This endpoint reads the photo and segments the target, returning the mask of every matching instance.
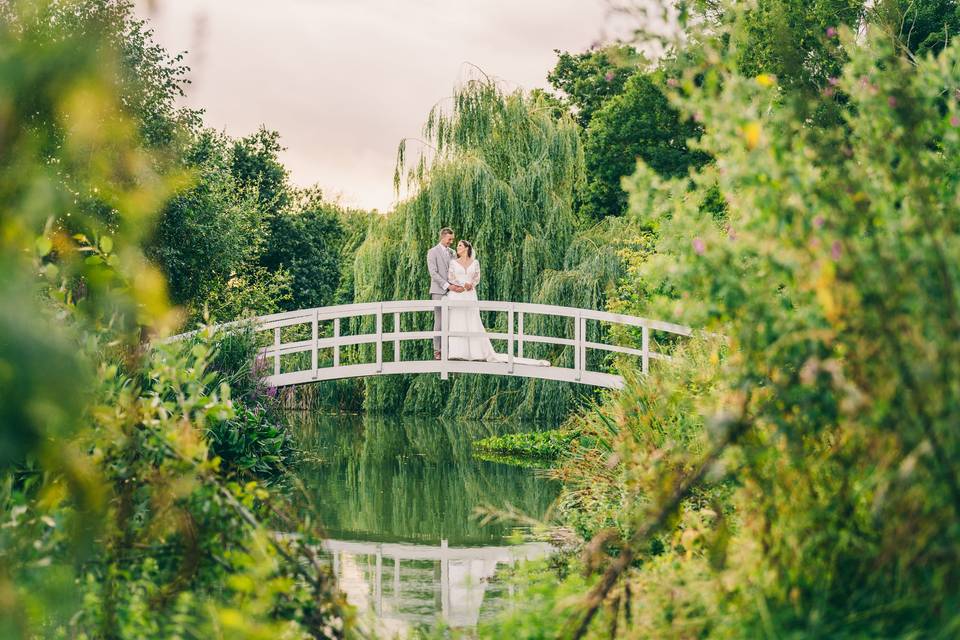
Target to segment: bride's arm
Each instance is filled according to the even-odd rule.
[[[479,284],[481,278],[479,261],[475,260],[473,264],[473,270],[471,276],[471,282],[474,288]]]

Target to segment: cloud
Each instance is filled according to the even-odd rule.
[[[392,176],[397,145],[404,136],[418,136],[429,109],[448,94],[467,72],[464,62],[475,64],[512,87],[546,86],[546,75],[555,61],[554,49],[582,51],[605,32],[606,4],[601,0],[404,0],[274,0],[270,3],[254,0],[164,0],[151,10],[145,1],[137,4],[138,12],[151,19],[157,41],[172,52],[188,50],[187,62],[193,69],[186,104],[206,109],[205,123],[239,137],[254,131],[261,123],[280,132],[287,150],[283,157],[296,184],[320,184],[328,194],[341,193],[344,204],[386,211],[392,207]]]

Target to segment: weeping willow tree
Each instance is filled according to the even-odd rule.
[[[605,291],[614,283],[620,266],[603,225],[585,231],[573,207],[574,194],[584,176],[584,159],[577,127],[569,118],[556,119],[546,105],[520,91],[505,94],[492,80],[472,80],[455,90],[450,108],[433,107],[422,130],[424,151],[409,159],[405,141],[399,146],[395,177],[398,190],[402,182],[415,194],[399,206],[396,211],[372,226],[354,258],[354,301],[361,302],[428,298],[429,282],[425,256],[443,226],[454,227],[457,237],[471,240],[483,270],[478,293],[482,299],[532,302],[602,309]],[[572,384],[491,376],[456,375],[446,382],[435,376],[373,378],[366,381],[364,407],[369,412],[427,413],[478,418],[513,416],[529,419],[559,420],[590,391]],[[535,316],[526,325],[528,332],[556,336],[573,336],[572,321]],[[529,344],[524,354],[547,358],[558,365],[572,365],[572,349]],[[403,358],[431,358],[431,344],[403,344]],[[431,330],[432,316],[405,318],[403,329]],[[484,321],[490,330],[505,327],[506,317],[490,314]],[[358,331],[369,330],[370,319]]]

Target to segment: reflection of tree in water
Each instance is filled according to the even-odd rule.
[[[411,417],[325,416],[303,414],[293,419],[301,448],[309,453],[311,461],[299,469],[316,516],[333,537],[377,541],[401,541],[435,543],[446,538],[451,546],[486,544],[500,541],[510,531],[507,525],[480,526],[473,514],[475,507],[485,504],[501,507],[510,504],[535,517],[543,516],[557,493],[557,486],[528,470],[472,458],[471,441],[520,429],[515,425],[458,421],[434,418]]]

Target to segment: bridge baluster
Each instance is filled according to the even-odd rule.
[[[574,360],[575,378],[578,382],[582,376],[582,344],[583,340],[582,329],[583,327],[581,314],[578,311],[575,317],[574,346]]]
[[[314,308],[311,326],[312,337],[311,358],[311,367],[313,371],[312,378],[316,379],[319,373],[318,354],[318,341],[319,337],[318,324],[319,310]]]
[[[382,356],[383,338],[383,313],[382,302],[378,306],[376,316],[376,359],[377,373],[382,372],[383,354]]]
[[[649,359],[650,354],[649,349],[649,326],[642,326],[642,345],[641,349],[642,353],[641,357],[642,365],[642,372],[647,375],[649,368]]]
[[[333,366],[338,368],[340,361],[340,347],[339,342],[335,342],[334,346],[333,357]],[[340,339],[340,318],[334,318],[334,339]]]
[[[518,335],[517,352],[517,356],[521,358],[524,356],[524,312],[519,310],[518,325]]]
[[[401,322],[400,321],[400,313],[398,312],[393,313],[394,319],[394,332],[395,336],[394,347],[394,362],[400,362],[400,336],[399,338]]]
[[[274,330],[274,375],[279,376],[280,372],[280,355],[279,350],[281,342],[280,341],[280,328],[276,327]]]

